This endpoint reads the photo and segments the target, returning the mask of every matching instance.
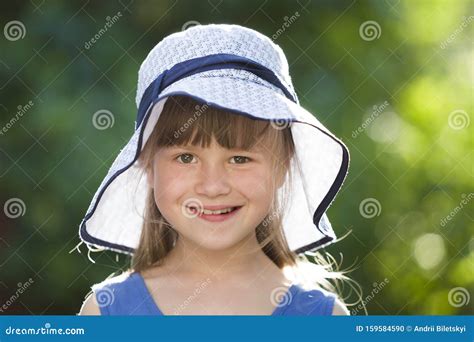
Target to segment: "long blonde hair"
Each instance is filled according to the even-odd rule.
[[[283,199],[274,194],[270,213],[255,229],[257,240],[262,251],[281,269],[290,269],[293,277],[307,284],[309,283],[332,292],[336,292],[337,283],[333,284],[330,280],[351,280],[343,274],[346,273],[332,269],[338,266],[334,259],[328,260],[319,253],[312,254],[312,262],[304,255],[298,255],[289,249],[282,227],[282,215],[291,184],[291,171],[290,163],[295,153],[295,149],[290,128],[276,126],[271,122],[235,114],[197,101],[188,96],[171,96],[166,102],[158,120],[141,153],[138,162],[146,174],[152,166],[153,158],[157,148],[176,145],[181,146],[189,144],[209,147],[213,136],[220,146],[229,149],[237,148],[247,150],[263,140],[266,146],[271,146],[271,154],[278,180],[287,179],[282,184]],[[164,259],[173,248],[179,235],[161,214],[155,202],[153,188],[150,187],[147,197],[143,225],[138,247],[134,251],[131,262],[131,271],[139,272],[162,264]]]

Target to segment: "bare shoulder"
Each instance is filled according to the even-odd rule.
[[[101,315],[97,302],[95,298],[95,294],[92,292],[85,300],[82,305],[82,306],[78,315]]]
[[[349,311],[343,302],[336,298],[334,304],[332,315],[350,315]]]

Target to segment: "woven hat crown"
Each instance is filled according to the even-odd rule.
[[[254,30],[236,25],[218,24],[192,26],[184,31],[175,33],[165,38],[152,49],[140,67],[138,81],[136,101],[138,107],[145,91],[155,78],[178,63],[204,56],[220,54],[231,54],[248,58],[264,66],[273,71],[287,89],[294,94],[294,90],[289,73],[288,62],[281,48],[264,35]],[[225,76],[243,78],[251,80],[254,76],[247,72],[240,70],[227,70]]]

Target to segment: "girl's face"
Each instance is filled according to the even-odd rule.
[[[272,162],[267,149],[260,145],[249,151],[227,149],[222,147],[212,138],[211,146],[205,148],[198,146],[176,146],[159,148],[155,155],[152,170],[148,175],[148,180],[154,191],[156,205],[164,217],[184,239],[207,249],[216,250],[230,248],[256,232],[255,228],[263,221],[270,210],[274,192]],[[191,206],[200,207],[201,210],[210,207],[241,207],[235,212],[216,218],[221,215],[201,215],[189,208]]]

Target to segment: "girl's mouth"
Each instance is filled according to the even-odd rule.
[[[214,222],[221,222],[230,218],[234,216],[242,207],[243,206],[238,206],[236,207],[230,207],[225,209],[215,210],[208,210],[200,208],[200,212],[198,214],[198,208],[194,207],[189,207],[190,211],[198,215],[196,216],[207,221]]]

